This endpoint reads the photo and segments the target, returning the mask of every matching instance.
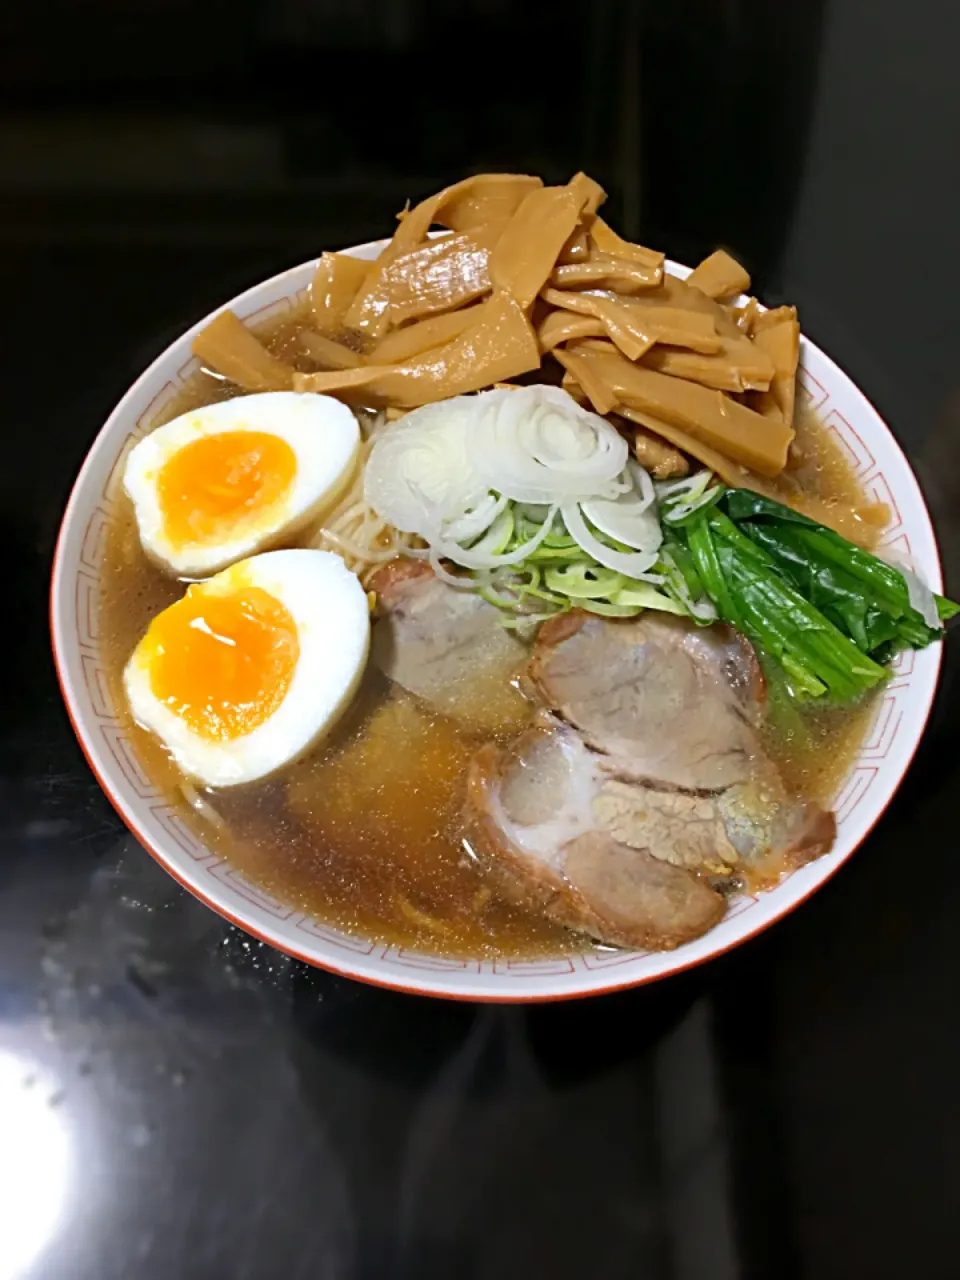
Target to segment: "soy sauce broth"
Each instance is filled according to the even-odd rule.
[[[564,929],[504,904],[461,843],[459,819],[468,761],[482,740],[430,710],[370,668],[357,701],[332,736],[305,758],[266,781],[201,795],[216,817],[202,817],[184,796],[183,779],[158,741],[131,720],[122,687],[123,666],[154,615],[180,597],[185,587],[154,569],[141,550],[131,504],[120,491],[106,541],[101,608],[102,646],[113,700],[149,776],[180,811],[183,821],[209,846],[273,896],[329,924],[377,941],[457,957],[534,958],[582,951],[589,943]],[[828,805],[873,719],[875,698],[852,710],[804,712],[800,732],[765,731],[766,744],[791,788]],[[845,454],[812,414],[798,405],[797,433],[804,485],[828,500],[858,503],[865,501]],[[188,410],[234,396],[236,388],[211,374],[199,373],[166,408],[155,426]],[[308,325],[302,312],[289,313],[258,332],[273,352],[301,369],[313,367],[301,353],[297,334]]]

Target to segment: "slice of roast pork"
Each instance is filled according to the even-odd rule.
[[[629,783],[641,783],[645,791],[640,807],[650,808],[652,791],[710,799],[721,819],[729,848],[718,842],[722,862],[747,870],[754,885],[776,879],[786,869],[827,851],[835,837],[835,819],[815,804],[790,795],[763,746],[758,730],[765,702],[762,674],[751,646],[738,633],[722,625],[702,629],[683,619],[650,611],[630,621],[611,621],[581,613],[550,621],[540,630],[526,681],[543,705],[577,729],[586,743],[602,756],[604,773],[624,784],[617,790],[624,813],[631,811]]]
[[[632,620],[614,621],[577,611],[550,620],[541,627],[528,670],[528,692],[579,731],[586,744],[618,760],[620,769],[628,775],[694,791],[715,789],[749,779],[758,750],[756,731],[763,709],[764,684],[753,650],[739,634],[723,626],[700,628],[672,615],[647,612]]]
[[[724,911],[724,898],[690,870],[654,856],[648,848],[629,846],[607,830],[595,811],[603,786],[600,759],[569,726],[546,717],[541,725],[525,732],[506,748],[488,744],[474,756],[470,770],[465,814],[467,847],[486,865],[506,899],[614,946],[668,949],[699,935],[719,921]]]
[[[460,590],[436,578],[429,566],[417,561],[393,560],[376,573],[370,586],[378,595],[379,617],[373,630],[372,659],[384,674],[429,705],[479,733],[518,729],[529,719],[529,706],[516,688],[516,679],[528,656],[528,648],[503,626],[501,612],[473,591]]]
[[[784,870],[828,850],[836,833],[833,815],[788,794],[758,735],[764,684],[751,648],[734,633],[723,627],[701,629],[680,620],[650,612],[630,621],[611,621],[584,614],[567,615],[542,627],[525,679],[526,688],[542,703],[538,726],[505,748],[487,746],[473,759],[465,812],[469,839],[474,850],[494,871],[505,893],[603,941],[618,945],[667,948],[698,936],[721,918],[724,898],[712,886],[744,879],[753,885],[774,882]]]

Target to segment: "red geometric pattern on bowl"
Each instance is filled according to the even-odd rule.
[[[77,635],[77,643],[85,649],[96,651],[99,641],[99,617],[100,583],[98,574],[78,570],[75,583],[75,608]]]
[[[154,819],[172,841],[190,858],[198,862],[207,862],[212,865],[219,862],[198,834],[188,826],[184,819],[182,811],[173,805],[161,802],[151,804]]]
[[[538,960],[510,960],[498,959],[493,962],[493,972],[517,978],[556,976],[563,976],[574,973],[576,969],[574,957],[557,957]]]
[[[298,914],[295,909],[273,897],[251,882],[237,870],[224,861],[214,861],[207,868],[208,873],[225,885],[229,885],[236,894],[255,905],[263,912],[277,920],[288,921]]]
[[[314,938],[322,941],[328,945],[347,950],[359,955],[370,956],[376,951],[384,951],[382,945],[365,938],[341,932],[332,927],[314,919],[305,916],[296,922],[296,928]]]
[[[105,790],[141,841],[176,879],[228,919],[303,960],[382,985],[458,998],[504,1000],[558,999],[639,984],[699,963],[753,935],[801,902],[846,860],[876,821],[904,773],[926,721],[939,670],[939,648],[900,656],[859,756],[834,799],[840,829],[833,853],[796,872],[771,892],[735,899],[721,924],[706,937],[670,953],[624,952],[589,949],[578,955],[535,961],[460,961],[388,946],[342,932],[271,897],[207,848],[198,819],[188,818],[153,786],[111,703],[99,650],[98,607],[104,537],[114,513],[109,493],[128,450],[158,420],[197,365],[188,345],[199,324],[170,348],[128,393],[98,437],[75,487],[61,531],[50,594],[55,654],[67,705],[82,745]],[[882,541],[891,552],[913,556],[936,589],[942,585],[935,541],[916,481],[895,441],[867,401],[829,359],[804,339],[799,394],[818,412],[851,461],[867,491],[890,507],[894,518]],[[227,304],[244,319],[260,319],[285,311],[304,298],[315,264],[309,263],[268,281]],[[361,257],[375,257],[378,245],[351,250]]]

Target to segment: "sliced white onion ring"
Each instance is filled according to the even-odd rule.
[[[650,574],[649,570],[657,560],[659,544],[657,549],[624,553],[608,547],[591,532],[577,503],[571,502],[561,507],[561,514],[568,532],[582,549],[601,565],[634,579],[661,584],[665,581],[662,574]]]
[[[442,527],[443,535],[446,539],[458,542],[464,542],[483,535],[507,506],[507,498],[488,493],[476,508],[455,519],[444,522]]]
[[[455,543],[439,540],[433,546],[438,554],[464,567],[472,569],[492,569],[519,563],[539,547],[550,532],[560,507],[554,506],[549,509],[547,517],[534,535],[511,552],[503,554],[485,554],[464,548]]]
[[[656,504],[656,492],[652,476],[635,460],[629,459],[627,465],[627,470],[635,486],[644,500],[650,504]]]
[[[538,385],[511,390],[493,390],[471,397],[476,408],[466,446],[471,467],[482,477],[489,488],[521,503],[550,504],[594,495],[613,496],[620,490],[618,479],[628,459],[627,441],[603,418],[582,408],[575,400],[560,388]]]
[[[492,509],[497,500],[489,494],[489,486],[471,465],[466,448],[467,435],[472,428],[472,416],[464,397],[428,405],[413,411],[376,439],[364,470],[364,499],[381,518],[403,531],[429,538],[446,523],[471,530],[458,536],[475,536],[486,528],[496,514]],[[479,525],[481,515],[490,512],[487,522]]]
[[[444,567],[441,561],[441,553],[436,547],[430,546],[428,553],[428,561],[432,570],[437,578],[443,582],[460,590],[474,590],[476,585],[470,577],[453,575]]]
[[[633,481],[631,488],[614,499],[592,498],[580,503],[581,511],[597,530],[613,539],[639,551],[656,552],[662,543],[663,537],[658,514],[655,504],[653,486],[649,476],[642,468],[629,468],[628,473]]]
[[[687,493],[693,498],[699,496],[706,488],[713,475],[712,471],[704,468],[689,476],[674,480],[657,482],[655,487],[657,496],[660,501],[667,497],[671,497],[683,493]]]

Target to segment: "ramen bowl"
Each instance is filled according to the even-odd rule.
[[[796,870],[770,891],[734,898],[722,922],[701,938],[668,952],[632,952],[584,947],[580,953],[538,960],[458,960],[388,945],[343,932],[268,895],[205,844],[201,827],[187,824],[181,808],[154,785],[110,693],[101,646],[99,619],[106,534],[117,516],[111,483],[133,444],[153,427],[199,366],[191,351],[192,338],[213,317],[207,317],[171,344],[136,381],[101,429],[77,478],[64,515],[54,559],[51,592],[51,625],[56,668],[73,727],[99,784],[133,834],[174,879],[229,922],[299,960],[362,981],[413,993],[476,1001],[542,1001],[587,996],[651,982],[702,963],[751,938],[802,903],[849,859],[882,815],[908,769],[929,717],[941,660],[941,645],[900,655],[877,703],[871,726],[833,800],[838,829],[832,852]],[[865,492],[888,506],[892,516],[878,553],[910,558],[934,591],[943,587],[934,532],[919,486],[896,440],[871,404],[834,362],[807,339],[802,339],[799,393],[847,455]],[[311,261],[257,285],[225,304],[249,324],[273,320],[302,302],[316,267]],[[357,257],[375,259],[382,246],[378,242],[348,250]],[[670,264],[675,275],[687,270]]]

